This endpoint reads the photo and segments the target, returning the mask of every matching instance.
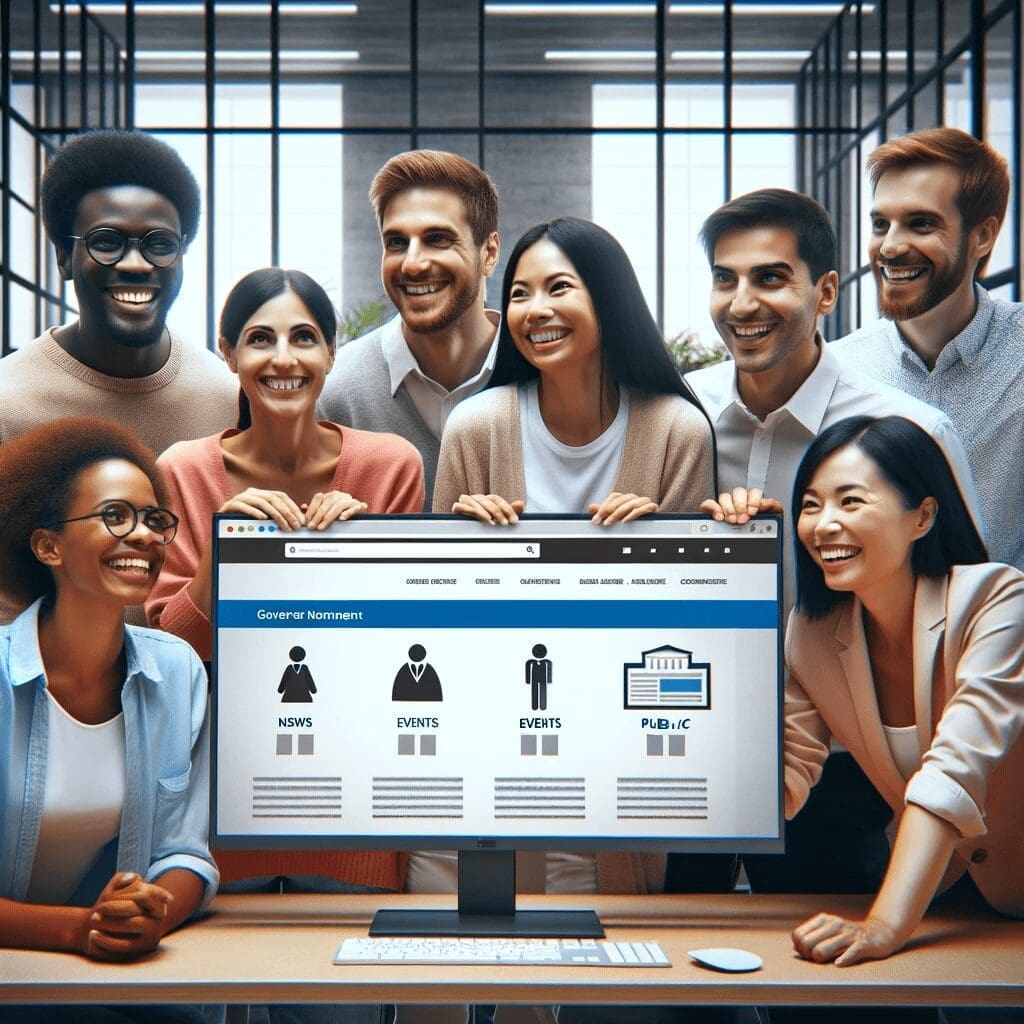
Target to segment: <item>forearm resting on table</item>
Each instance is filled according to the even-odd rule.
[[[888,868],[880,890],[867,917],[886,923],[894,932],[900,945],[905,943],[920,922],[944,874],[960,836],[952,824],[916,804],[908,804],[901,819]]]
[[[92,907],[55,906],[35,904],[0,898],[0,947],[56,951],[81,952],[83,939],[88,930],[88,919],[92,912]]]

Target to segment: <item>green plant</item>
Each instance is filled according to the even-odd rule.
[[[347,307],[342,313],[338,323],[338,339],[340,344],[344,344],[382,325],[387,319],[387,312],[383,298],[378,298],[366,302],[360,305]]]
[[[727,357],[726,349],[717,336],[710,342],[703,341],[698,333],[691,329],[686,329],[666,341],[666,345],[673,360],[682,373],[719,363]]]

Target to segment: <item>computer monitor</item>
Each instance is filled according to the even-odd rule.
[[[580,518],[525,517],[515,527],[497,528],[460,517],[363,517],[319,531],[281,532],[268,523],[220,514],[214,524],[213,840],[222,848],[313,848],[458,849],[459,909],[437,920],[377,921],[376,930],[533,934],[602,933],[594,917],[545,921],[540,911],[515,913],[514,850],[526,849],[716,852],[774,852],[782,849],[780,522],[771,516],[734,528],[699,516],[657,516],[607,529]]]

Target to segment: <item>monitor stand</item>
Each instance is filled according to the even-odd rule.
[[[377,912],[369,930],[370,936],[460,936],[601,938],[605,932],[595,912],[590,910],[515,910],[515,851],[474,850],[458,852],[458,910],[405,910],[385,909]]]

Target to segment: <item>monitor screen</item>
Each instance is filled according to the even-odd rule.
[[[289,847],[642,849],[770,852],[782,849],[779,521],[771,516],[734,528],[700,517],[653,517],[607,529],[581,519],[530,517],[505,530],[451,517],[364,517],[315,532],[282,533],[269,524],[223,514],[214,523],[214,844],[221,847]]]

